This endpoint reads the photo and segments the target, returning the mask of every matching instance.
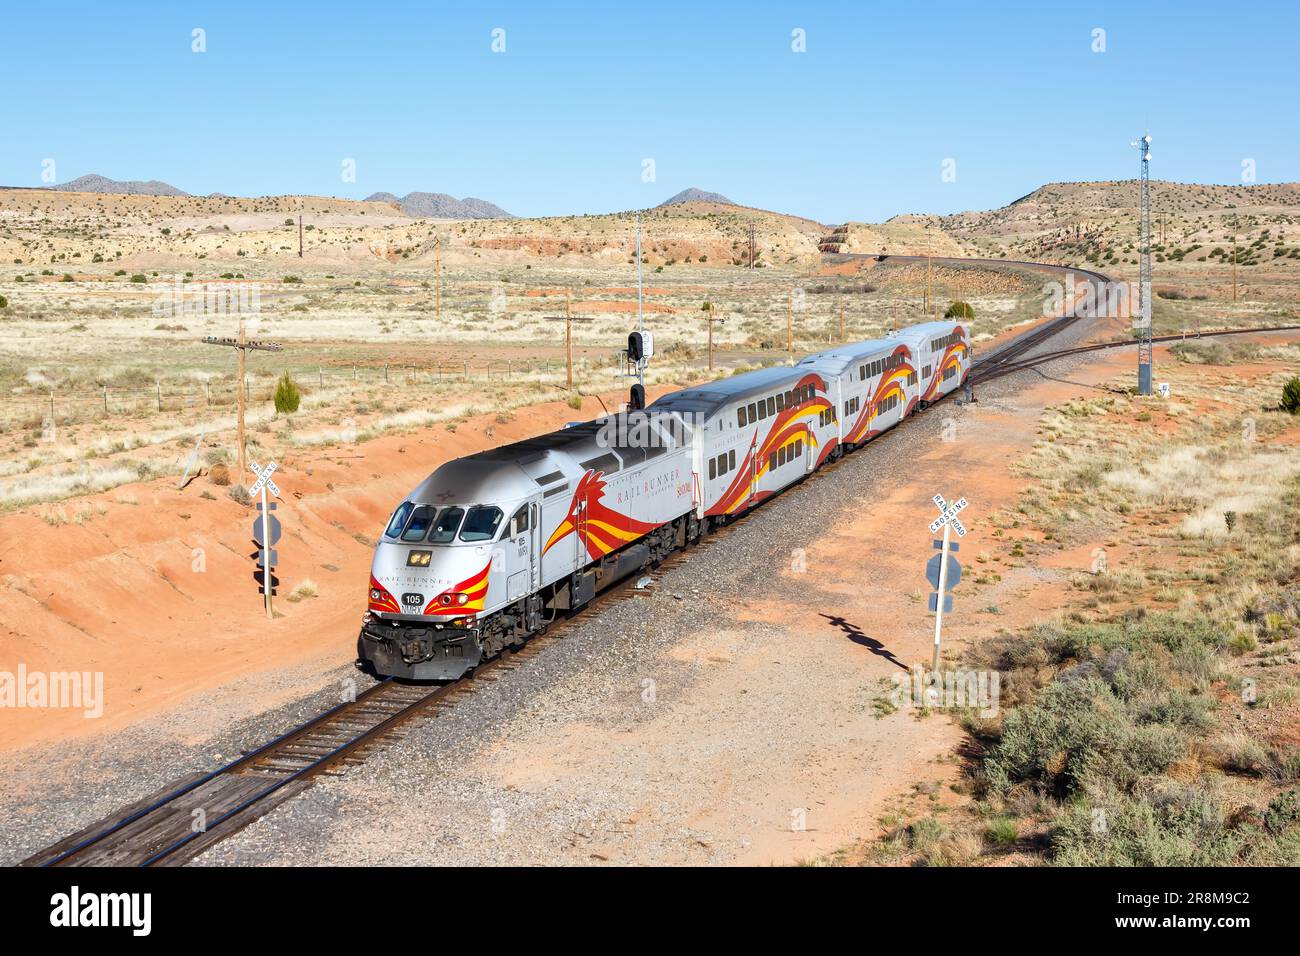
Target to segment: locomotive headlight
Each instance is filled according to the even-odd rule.
[[[378,602],[383,600],[384,596],[384,592],[381,590],[372,588],[370,592],[371,600]]]
[[[462,606],[468,603],[469,597],[466,593],[447,592],[439,596],[439,603],[445,607]]]

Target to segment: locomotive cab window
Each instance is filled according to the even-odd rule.
[[[458,507],[450,507],[443,510],[439,516],[429,536],[430,543],[444,544],[453,541],[465,511]]]
[[[459,535],[460,541],[469,542],[487,541],[492,539],[503,517],[501,510],[493,506],[473,506],[467,513]]]
[[[427,534],[436,510],[434,506],[426,505],[416,507],[405,529],[402,533],[401,539],[406,542],[416,542],[423,541]]]
[[[395,511],[391,519],[385,532],[385,536],[390,538],[397,539],[400,535],[414,507],[413,502],[404,502]]]
[[[508,536],[513,537],[525,532],[529,529],[529,504],[522,505],[512,518],[509,527]]]

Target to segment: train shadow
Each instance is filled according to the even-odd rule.
[[[851,641],[867,648],[875,655],[883,658],[906,671],[909,667],[901,661],[879,641],[869,636],[856,625],[839,616],[822,613],[819,615],[824,617],[833,625],[845,633]]]

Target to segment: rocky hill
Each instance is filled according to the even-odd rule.
[[[60,191],[127,195],[188,196],[189,194],[167,183],[155,180],[143,181],[118,181],[94,173],[84,175],[66,183],[51,187]]]
[[[400,198],[390,192],[378,192],[366,198],[366,202],[384,202],[396,204],[406,214],[415,218],[463,219],[511,219],[512,215],[491,202],[473,197],[459,199],[444,193],[412,192]]]
[[[738,205],[731,200],[719,193],[706,191],[692,187],[685,189],[659,204],[658,208],[694,201],[711,202],[726,205]]]

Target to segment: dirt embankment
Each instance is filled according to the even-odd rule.
[[[383,437],[360,445],[298,451],[281,458],[277,479],[284,498],[277,512],[285,531],[278,546],[280,587],[275,619],[268,622],[253,574],[251,527],[254,515],[202,476],[180,491],[173,478],[128,485],[70,502],[73,519],[45,518],[36,508],[0,517],[0,621],[0,672],[104,672],[103,716],[88,720],[81,709],[15,708],[0,723],[0,749],[24,747],[62,737],[113,730],[238,676],[307,661],[345,661],[354,655],[374,539],[399,498],[445,460],[559,427],[567,421],[603,413],[597,398],[588,397],[581,412],[557,402],[520,409],[507,424],[487,415],[461,422],[453,433],[441,425],[416,433]],[[293,602],[286,598],[304,579],[315,583],[318,594]]]

